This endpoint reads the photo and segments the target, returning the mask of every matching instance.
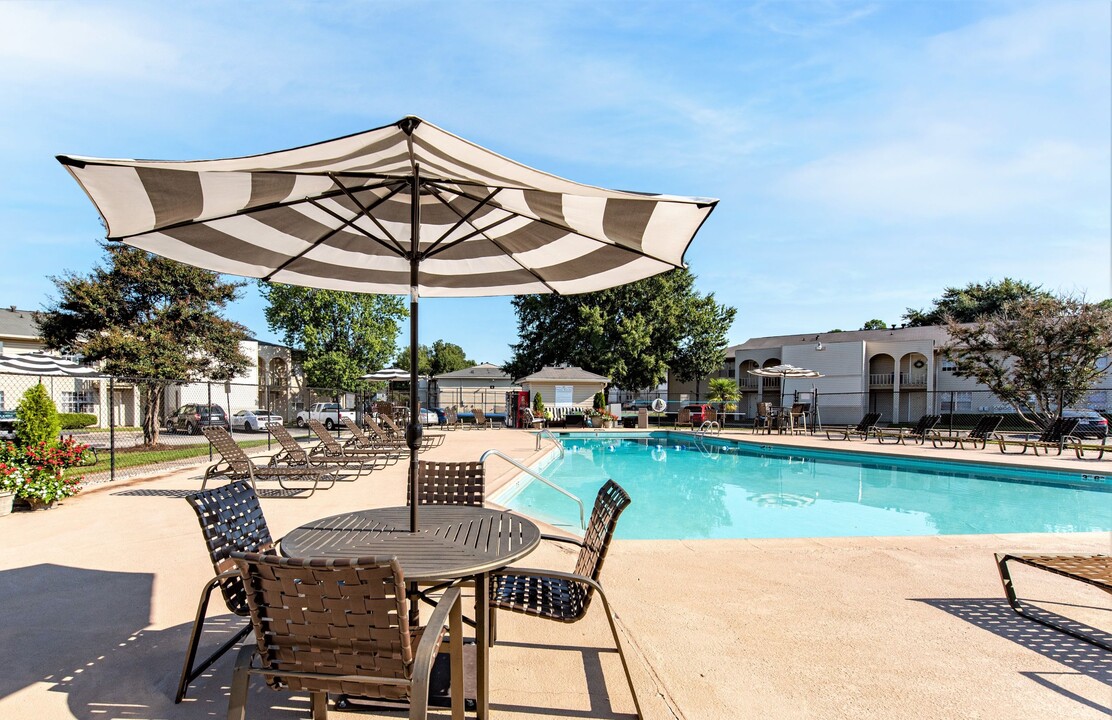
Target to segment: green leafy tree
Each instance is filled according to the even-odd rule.
[[[435,376],[460,370],[476,365],[475,361],[468,359],[465,352],[459,345],[441,340],[437,340],[432,345],[430,355],[430,374]]]
[[[17,406],[15,430],[17,444],[22,447],[28,447],[44,442],[50,447],[58,443],[61,430],[61,424],[57,408],[42,384],[38,383],[26,390]]]
[[[670,365],[674,367],[680,348],[696,345],[694,337],[703,327],[695,320],[700,308],[707,308],[706,298],[694,291],[694,277],[688,270],[674,270],[630,284],[583,295],[530,295],[513,298],[513,304],[517,315],[519,341],[512,346],[513,358],[502,368],[514,378],[524,377],[548,365],[571,363],[592,372],[610,377],[613,384],[628,391],[655,386],[664,380]],[[721,365],[723,355],[710,364],[715,369]],[[727,321],[720,329],[723,339],[729,326]],[[725,308],[731,321],[734,309]]]
[[[725,360],[728,343],[727,333],[736,315],[736,308],[717,305],[713,293],[704,296],[696,296],[690,299],[684,318],[687,331],[680,341],[670,365],[677,378],[685,382],[696,381],[696,398],[700,395],[699,385],[702,380],[721,368]]]
[[[950,320],[962,323],[974,322],[983,317],[997,314],[1009,304],[1030,297],[1048,298],[1053,296],[1035,285],[1005,277],[1001,282],[971,283],[963,288],[946,287],[941,298],[934,300],[933,307],[923,310],[908,309],[904,316],[910,326],[922,326],[945,325]]]
[[[303,348],[305,355],[302,365],[308,386],[341,390],[356,390],[362,387],[359,377],[370,370],[384,367],[392,359],[400,322],[408,316],[402,298],[396,296],[363,294],[259,282],[260,293],[268,303],[265,313],[269,329],[280,334],[287,345]]]
[[[51,278],[59,292],[59,299],[35,316],[41,336],[49,348],[82,355],[88,361],[103,363],[103,371],[114,376],[135,378],[141,390],[143,438],[148,445],[158,442],[163,392],[169,384],[180,381],[229,380],[254,362],[240,352],[239,342],[248,338],[245,327],[222,317],[219,313],[235,298],[242,283],[222,282],[219,274],[173,261],[122,244],[106,244],[107,262],[85,276],[73,274]]]
[[[427,376],[431,374],[432,367],[430,349],[427,345],[418,344],[418,375]],[[405,370],[410,370],[410,346],[407,345],[398,351],[395,357],[394,362],[395,367]]]
[[[970,324],[951,319],[947,324],[952,339],[941,350],[955,362],[957,377],[972,378],[985,385],[1029,422],[1045,427],[1059,417],[1063,409],[1083,400],[1104,372],[1098,361],[1112,351],[1112,310],[1069,296],[1051,296],[1035,295],[1011,301],[996,313]]]
[[[888,326],[886,322],[882,320],[874,318],[865,322],[863,326],[863,330],[875,330],[886,329]]]
[[[739,389],[735,381],[729,378],[711,378],[708,383],[708,390],[707,397],[709,401],[724,404],[737,400],[739,396]]]
[[[532,405],[533,412],[535,417],[540,418],[545,417],[545,405],[541,394],[539,391],[534,394]]]

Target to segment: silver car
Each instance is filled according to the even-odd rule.
[[[233,430],[241,430],[247,432],[257,432],[265,429],[268,424],[272,424],[283,425],[283,417],[269,413],[265,410],[261,409],[254,410],[242,410],[234,414],[231,419],[231,426]]]

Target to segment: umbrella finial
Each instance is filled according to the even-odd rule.
[[[397,123],[397,125],[406,135],[411,135],[422,121],[421,118],[414,116],[407,116]]]

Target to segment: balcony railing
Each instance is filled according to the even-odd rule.
[[[911,373],[907,372],[902,372],[900,375],[900,382],[901,386],[925,386],[927,383],[927,376],[925,372],[915,372]]]
[[[894,384],[895,373],[870,373],[869,378],[869,382],[871,386],[882,386],[886,385],[890,386]]]

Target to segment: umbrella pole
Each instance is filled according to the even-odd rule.
[[[420,188],[419,167],[415,166],[411,187],[411,245],[410,268],[410,388],[409,396],[410,416],[406,432],[407,445],[410,451],[409,479],[410,515],[410,532],[416,532],[418,528],[418,449],[421,443],[422,429],[419,421],[417,380],[418,372],[418,289],[420,213],[419,194]]]

